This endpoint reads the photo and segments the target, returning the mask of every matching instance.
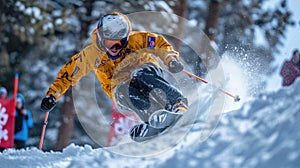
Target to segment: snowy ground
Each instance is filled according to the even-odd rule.
[[[111,168],[118,167],[180,167],[190,168],[197,167],[205,167],[209,168],[226,167],[299,167],[300,163],[300,134],[299,130],[300,126],[300,79],[293,86],[279,90],[277,92],[261,94],[245,103],[241,109],[224,114],[212,135],[201,143],[200,136],[201,132],[205,129],[200,123],[194,125],[187,135],[184,136],[177,144],[173,144],[172,148],[167,150],[155,153],[142,155],[139,154],[134,157],[134,153],[130,153],[130,148],[139,151],[145,151],[144,145],[131,143],[112,148],[106,148],[92,149],[89,145],[82,147],[71,144],[61,152],[41,152],[36,148],[32,148],[24,150],[7,150],[0,154],[0,167],[6,168],[15,167],[55,167],[59,168],[70,167],[74,168],[91,167],[107,167]],[[167,134],[151,142],[152,144],[151,148],[158,148],[169,139],[177,138],[174,133]],[[112,149],[127,150],[127,155],[114,153]]]

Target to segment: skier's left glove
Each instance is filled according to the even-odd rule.
[[[176,59],[172,59],[168,64],[168,70],[173,73],[177,73],[181,72],[184,68],[182,63],[178,60]]]
[[[41,109],[44,111],[49,111],[49,112],[53,110],[53,109],[56,105],[56,100],[54,96],[50,95],[51,96],[47,96],[44,98],[43,99],[41,103]]]

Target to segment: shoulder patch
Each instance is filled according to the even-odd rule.
[[[155,42],[156,38],[152,36],[148,36],[148,48],[153,49],[154,49],[155,45]]]

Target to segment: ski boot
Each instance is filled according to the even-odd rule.
[[[153,113],[151,115],[148,120],[148,123],[152,126],[156,128],[163,128],[171,126],[188,110],[187,101],[187,99],[185,98],[179,98],[176,102],[176,103],[172,105],[173,106],[166,108],[170,110],[166,110],[164,109],[156,111]]]
[[[172,106],[171,111],[175,113],[179,113],[182,114],[188,110],[188,103],[186,98],[178,98],[174,105]]]
[[[138,125],[135,125],[130,131],[130,138],[137,142],[142,142],[153,138],[164,132],[167,128],[172,127],[182,116],[187,110],[188,108],[187,103],[187,99],[185,98],[181,98],[172,106],[170,107],[171,111],[163,109],[161,110],[155,111],[149,118],[148,122],[143,123]]]
[[[153,138],[157,136],[165,130],[165,128],[156,128],[151,126],[147,123],[140,123],[142,124],[135,125],[130,131],[130,135],[131,139],[137,142],[141,142],[152,139]]]

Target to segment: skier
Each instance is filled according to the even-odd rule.
[[[82,77],[86,75],[93,69],[104,91],[118,106],[127,108],[136,113],[144,123],[136,125],[130,130],[130,135],[133,140],[138,141],[144,141],[158,135],[171,125],[175,123],[179,116],[170,114],[177,114],[180,116],[188,109],[187,100],[182,94],[180,90],[172,85],[164,78],[165,73],[159,63],[159,58],[167,66],[169,71],[173,73],[177,73],[183,71],[183,65],[179,60],[179,53],[174,50],[171,44],[168,43],[165,38],[158,34],[147,32],[136,32],[131,30],[131,23],[126,15],[116,12],[111,12],[113,13],[102,16],[97,24],[97,28],[91,34],[92,44],[88,45],[82,50],[71,58],[69,62],[62,67],[53,83],[50,86],[45,98],[42,99],[41,108],[45,111],[50,111],[55,107],[56,103],[71,85],[75,85]],[[159,102],[164,105],[159,107],[164,112],[154,115],[151,106],[153,97],[160,98]],[[165,94],[154,94],[157,92],[162,92]]]
[[[294,82],[296,78],[300,76],[300,55],[298,49],[295,49],[293,52],[292,59],[290,61],[286,61],[282,67],[281,72],[280,70],[280,74],[283,78],[283,81],[282,86],[289,86]]]

